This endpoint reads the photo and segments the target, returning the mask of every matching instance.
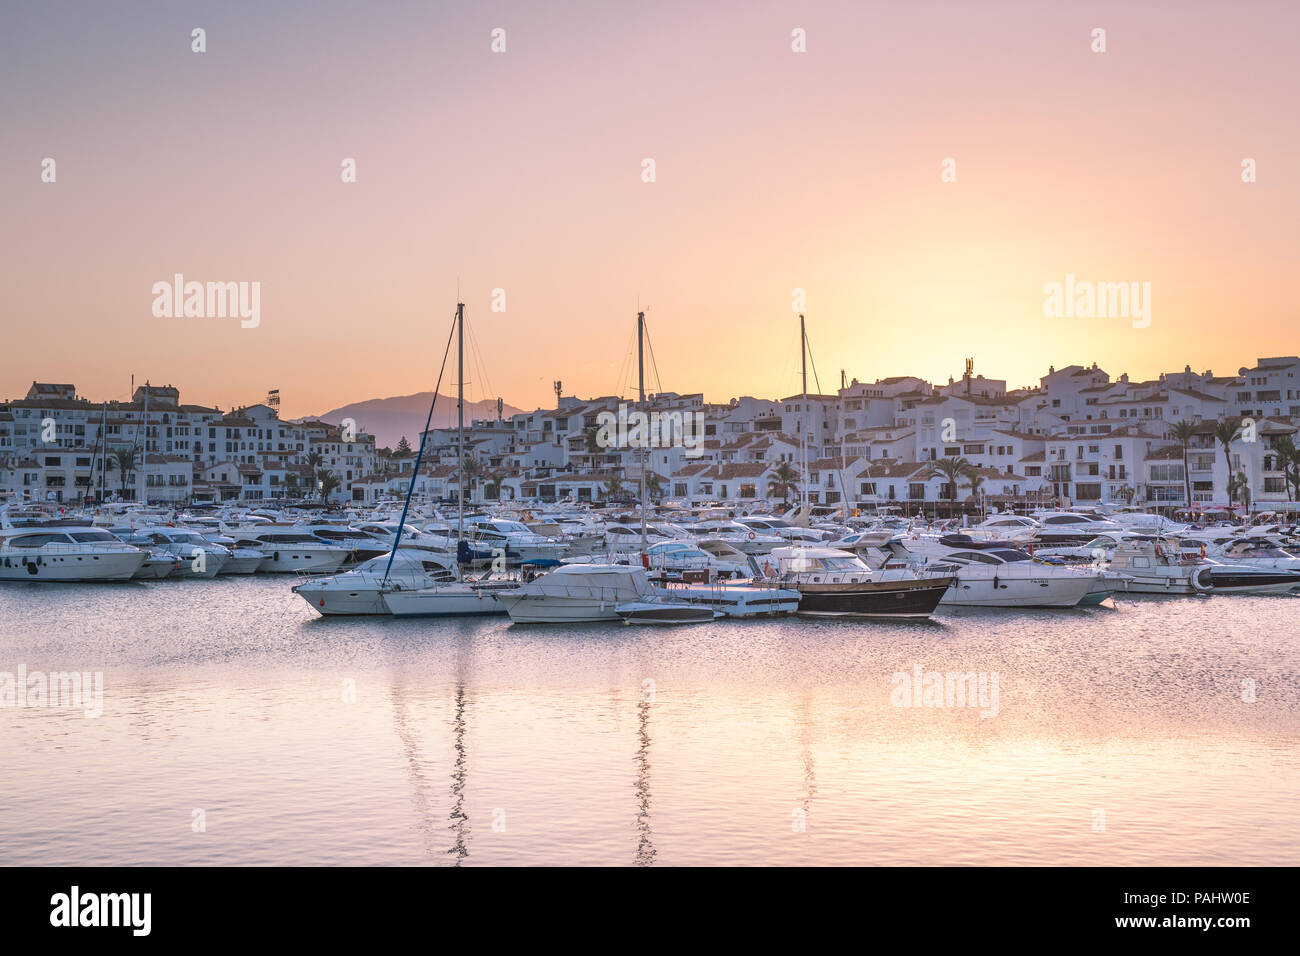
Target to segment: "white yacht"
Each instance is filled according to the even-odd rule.
[[[620,556],[617,563],[641,566],[653,574],[680,579],[684,571],[699,571],[708,572],[710,578],[747,578],[753,573],[745,555],[720,540],[715,539],[709,542],[715,550],[710,551],[698,544],[684,540],[662,541],[648,547],[642,554],[629,554]]]
[[[1110,549],[1105,546],[1111,536],[1100,536],[1095,542],[1097,560],[1104,561],[1108,556],[1110,569],[1131,575],[1133,579],[1125,584],[1124,589],[1138,593],[1195,594],[1208,593],[1283,594],[1300,588],[1300,572],[1288,568],[1240,563],[1199,556],[1199,544],[1186,551],[1179,539],[1125,534]]]
[[[216,577],[232,556],[232,552],[223,546],[209,541],[193,530],[169,526],[137,528],[127,540],[131,543],[140,543],[154,550],[174,556],[181,564],[172,572],[171,577],[207,579]]]
[[[1035,551],[1082,545],[1101,534],[1126,530],[1121,524],[1090,515],[1072,512],[1047,512],[1035,516],[1038,522],[1032,541]]]
[[[313,535],[269,527],[265,529],[242,529],[233,534],[238,546],[262,551],[265,556],[256,570],[263,573],[328,572],[337,571],[353,553],[350,548],[324,543]]]
[[[469,543],[477,560],[491,560],[499,555],[503,555],[508,566],[516,566],[524,564],[547,564],[559,561],[568,549],[567,543],[562,540],[543,536],[532,531],[521,522],[497,518],[478,518],[466,522]]]
[[[569,623],[619,620],[617,609],[619,605],[646,600],[660,594],[651,586],[644,568],[618,565],[568,564],[557,567],[515,590],[498,593],[496,597],[515,623]]]
[[[787,545],[787,540],[779,535],[760,530],[730,519],[707,519],[696,523],[692,528],[697,537],[719,539],[729,544],[736,549],[748,555],[767,555],[774,549]]]
[[[1095,590],[1103,576],[1089,568],[1040,563],[1008,541],[986,540],[977,541],[967,535],[927,535],[894,539],[889,546],[896,556],[918,556],[929,570],[949,573],[956,579],[941,601],[943,605],[981,607],[1076,607]],[[1110,595],[1108,590],[1097,602]]]
[[[0,530],[0,581],[86,582],[130,580],[140,569],[148,556],[145,551],[127,544],[102,528],[72,526],[18,529],[8,526]]]
[[[454,559],[439,558],[399,547],[389,567],[390,554],[385,554],[371,559],[347,571],[335,575],[317,576],[295,586],[291,589],[322,615],[385,615],[391,613],[384,599],[384,592],[391,590],[411,592],[453,579],[455,570]]]
[[[1038,523],[1032,518],[1011,513],[995,514],[964,531],[974,539],[993,539],[1008,540],[1019,546],[1029,543],[1038,527]]]
[[[803,544],[810,545],[819,544],[827,538],[825,533],[810,527],[796,525],[783,518],[770,515],[737,517],[736,522],[761,535],[777,537],[787,544]]]

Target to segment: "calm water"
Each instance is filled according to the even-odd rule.
[[[1116,608],[1047,612],[947,611],[934,623],[887,624],[825,621],[729,622],[681,628],[511,626],[507,618],[433,622],[318,618],[282,578],[260,577],[116,586],[0,585],[0,671],[104,671],[103,716],[43,707],[0,708],[0,863],[7,864],[1094,864],[1295,864],[1300,853],[1300,657],[1296,598],[1125,599]],[[894,706],[894,674],[927,671],[997,673],[997,708]]]

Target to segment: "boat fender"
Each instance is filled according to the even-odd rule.
[[[280,552],[276,551],[273,555],[273,559],[276,563],[280,561]]]
[[[749,540],[754,540],[756,537],[756,533],[751,530],[747,536]]]

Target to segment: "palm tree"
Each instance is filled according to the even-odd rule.
[[[317,479],[322,499],[327,505],[329,497],[340,485],[340,479],[330,469],[325,469],[320,472]]]
[[[486,479],[485,496],[489,499],[494,499],[499,500],[504,476],[499,473],[493,473]]]
[[[585,428],[583,431],[586,452],[589,454],[597,454],[602,450],[598,439],[600,429],[596,424]]]
[[[1249,510],[1251,497],[1248,483],[1248,479],[1244,471],[1238,471],[1236,475],[1229,480],[1228,487],[1229,501],[1234,501],[1239,494],[1246,510]]]
[[[1136,490],[1133,486],[1126,483],[1116,490],[1116,494],[1125,500],[1126,504],[1131,505],[1136,494]]]
[[[1231,420],[1222,420],[1216,423],[1214,430],[1214,435],[1217,441],[1221,443],[1224,453],[1228,486],[1228,502],[1231,506],[1235,499],[1233,488],[1232,469],[1230,454],[1231,443],[1239,438],[1239,429],[1237,423]]]
[[[663,480],[655,471],[647,470],[645,477],[646,483],[647,497],[653,499],[662,496]]]
[[[955,505],[957,498],[957,490],[959,480],[970,473],[972,466],[968,459],[959,456],[954,458],[945,458],[935,461],[931,477],[939,473],[946,477],[950,501]]]
[[[1181,446],[1184,468],[1185,490],[1185,504],[1190,510],[1191,504],[1190,471],[1188,457],[1188,451],[1190,439],[1195,432],[1195,425],[1191,422],[1180,420],[1173,424],[1173,436],[1178,440]]]
[[[305,458],[305,463],[310,467],[312,475],[312,489],[317,488],[319,480],[318,470],[323,463],[323,457],[319,451],[310,451]]]
[[[767,491],[769,495],[780,494],[784,503],[788,503],[790,490],[799,477],[799,472],[789,462],[781,462],[774,471],[773,477],[769,480]]]
[[[611,475],[606,483],[605,490],[607,499],[612,499],[618,496],[622,491],[622,479],[616,475]]]
[[[124,498],[129,475],[133,472],[135,466],[137,454],[134,448],[125,448],[114,451],[113,456],[119,470],[119,482],[120,496]]]
[[[972,466],[965,474],[967,478],[967,483],[971,491],[972,496],[978,504],[980,500],[979,495],[979,488],[985,483],[985,477],[976,467]]]
[[[1276,455],[1277,463],[1277,470],[1282,470],[1284,477],[1284,485],[1288,501],[1292,501],[1292,492],[1293,478],[1296,478],[1295,466],[1300,455],[1300,450],[1296,446],[1292,437],[1288,435],[1284,435],[1275,439],[1272,443],[1272,448]]]
[[[480,460],[473,456],[469,456],[465,458],[462,470],[463,475],[469,486],[469,498],[472,503],[474,498],[475,482],[485,473],[485,466]]]

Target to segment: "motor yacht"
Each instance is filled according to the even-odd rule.
[[[696,523],[692,528],[697,538],[719,539],[747,555],[767,555],[774,549],[787,545],[786,539],[778,535],[762,531],[730,519],[708,519]]]
[[[753,571],[745,555],[721,541],[716,539],[709,542],[715,550],[707,550],[700,545],[687,541],[665,541],[652,545],[642,554],[632,554],[621,556],[617,563],[640,565],[651,572],[652,576],[679,580],[686,571],[706,571],[711,579],[728,578],[749,578]]]
[[[497,598],[515,623],[569,623],[618,620],[617,607],[621,604],[645,600],[660,594],[651,586],[644,568],[604,564],[565,564],[545,573],[516,590],[498,593]]]
[[[1047,512],[1035,516],[1038,523],[1032,537],[1034,552],[1049,549],[1080,546],[1103,533],[1127,531],[1118,523],[1089,515],[1072,512]]]
[[[325,543],[313,535],[268,526],[264,529],[241,529],[232,534],[238,546],[262,551],[265,556],[258,566],[258,571],[263,573],[330,572],[338,570],[353,553],[350,549],[337,545]]]
[[[11,525],[0,530],[0,581],[81,582],[130,580],[144,564],[148,556],[145,551],[125,543],[104,529],[87,526],[70,526],[54,528],[16,528]]]
[[[468,540],[476,561],[504,556],[507,566],[515,567],[526,564],[547,564],[558,562],[568,550],[568,544],[561,540],[545,537],[532,531],[521,522],[503,519],[477,518],[467,523]]]
[[[232,556],[232,552],[223,546],[209,541],[193,530],[171,526],[137,527],[126,541],[140,544],[177,558],[181,564],[169,576],[179,578],[209,579],[217,576]]]
[[[789,544],[818,544],[826,540],[828,534],[814,528],[794,524],[784,518],[768,515],[750,515],[736,518],[738,523],[764,536],[774,536]]]
[[[905,571],[888,574],[875,572],[855,554],[828,547],[791,546],[774,549],[771,554],[777,565],[769,583],[800,591],[798,613],[807,615],[908,617],[925,618],[932,614],[954,581],[951,575],[926,576],[915,572]]]
[[[1075,607],[1101,583],[1102,575],[1088,567],[1074,567],[1037,562],[1009,541],[977,540],[964,534],[932,535],[899,536],[890,542],[889,548],[897,556],[919,558],[929,570],[950,573],[956,580],[940,602],[945,605],[979,607]],[[1095,598],[1098,604],[1115,591],[1113,587],[1098,589],[1103,596]]]

